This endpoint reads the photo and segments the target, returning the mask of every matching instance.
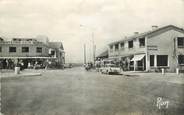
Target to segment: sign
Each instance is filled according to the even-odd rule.
[[[150,45],[146,47],[148,48],[146,49],[151,50],[158,50],[158,47],[154,45]]]

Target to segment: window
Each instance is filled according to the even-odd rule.
[[[184,37],[178,37],[177,40],[178,48],[184,48]]]
[[[129,41],[128,44],[128,48],[133,48],[133,40],[131,41]]]
[[[168,55],[157,55],[157,66],[168,66]]]
[[[36,52],[38,53],[42,53],[42,47],[37,47]]]
[[[22,47],[22,52],[24,53],[29,52],[29,47]]]
[[[51,55],[55,55],[55,51],[51,51]]]
[[[178,55],[178,64],[184,64],[184,55]]]
[[[140,38],[139,41],[139,45],[140,47],[144,47],[145,45],[145,38]]]
[[[154,55],[150,55],[150,66],[154,66]]]
[[[113,45],[110,45],[110,49],[113,50]]]
[[[122,50],[124,47],[124,42],[123,42],[121,43],[120,44]]]
[[[9,47],[9,52],[16,52],[16,47]]]
[[[0,52],[2,52],[2,47],[0,47]]]
[[[115,44],[115,50],[118,50],[119,48],[119,44]]]

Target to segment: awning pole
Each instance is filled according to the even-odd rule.
[[[143,58],[142,62],[143,66],[143,70],[144,72],[144,67],[145,63],[143,62],[145,62],[145,58]]]
[[[137,65],[135,60],[134,63],[134,71],[136,71],[136,65]]]

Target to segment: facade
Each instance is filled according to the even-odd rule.
[[[180,68],[180,70],[184,69],[184,30],[175,26],[171,25],[169,25],[164,27],[158,28],[157,26],[153,26],[151,31],[145,32],[140,34],[137,32],[132,36],[126,38],[122,40],[115,42],[109,44],[109,48],[108,52],[109,54],[109,58],[113,59],[118,60],[125,65],[126,70],[132,70],[137,71],[135,70],[150,71],[160,71],[161,67],[168,71],[175,72],[176,68]]]
[[[48,40],[44,40],[48,42],[44,42],[37,40],[39,39],[33,38],[14,38],[10,41],[6,41],[1,38],[0,43],[0,59],[4,61],[7,60],[14,60],[16,59],[25,61],[27,63],[30,61],[34,61],[39,60],[43,61],[48,60],[55,60],[58,64],[59,65],[63,65],[64,63],[65,58],[65,54],[63,46],[61,42],[49,42]]]

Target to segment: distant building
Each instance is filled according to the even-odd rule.
[[[57,62],[57,65],[63,65],[65,62],[65,54],[63,46],[64,45],[60,42],[49,42],[48,40],[44,40],[48,42],[42,42],[38,40],[35,38],[14,38],[10,41],[0,40],[0,60],[4,60],[3,61],[11,59],[12,60],[17,59],[25,61],[26,65],[29,61],[42,61],[49,60],[53,61],[53,60]]]
[[[48,42],[48,45],[50,49],[49,50],[49,55],[52,56],[56,57],[60,63],[64,64],[65,62],[65,54],[63,44],[60,42]]]
[[[157,26],[153,26],[151,31],[146,32],[142,33],[135,32],[133,36],[128,37],[122,40],[115,42],[109,44],[109,48],[108,52],[109,54],[109,58],[120,61],[126,65],[127,70],[132,70],[137,71],[135,70],[150,71],[158,71],[162,68],[164,68],[168,71],[175,71],[176,69],[177,68],[184,69],[184,30],[181,28],[171,25],[169,25],[164,27],[158,28]]]

